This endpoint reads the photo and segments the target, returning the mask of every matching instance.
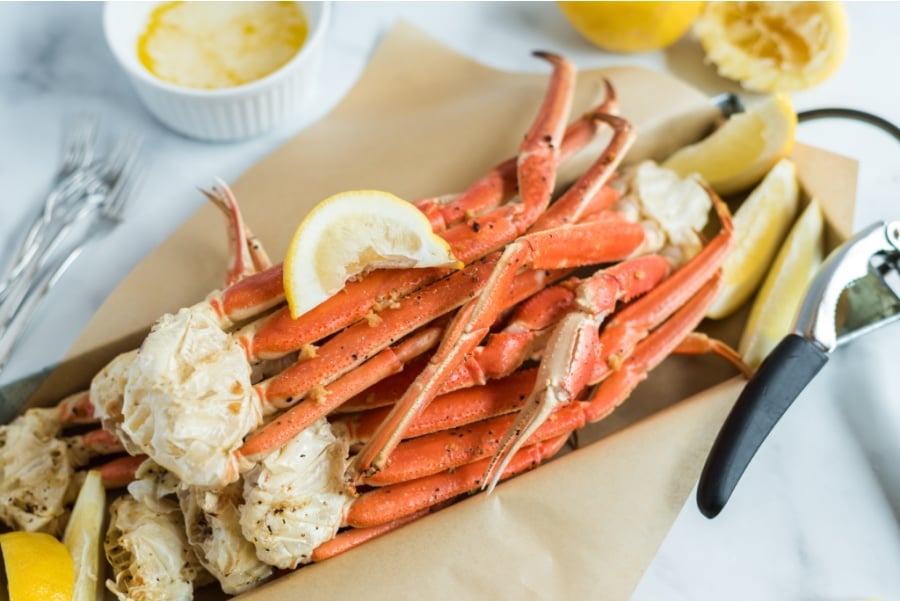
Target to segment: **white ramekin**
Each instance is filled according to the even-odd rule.
[[[155,77],[138,61],[137,42],[147,23],[150,12],[160,2],[107,2],[104,11],[104,31],[110,49],[129,76],[132,84],[145,106],[157,119],[170,128],[187,136],[212,141],[232,141],[249,138],[265,132],[299,112],[314,93],[324,45],[324,38],[331,6],[326,2],[299,2],[308,20],[309,32],[306,42],[297,55],[282,67],[266,77],[242,86],[218,90],[201,90],[169,84]]]

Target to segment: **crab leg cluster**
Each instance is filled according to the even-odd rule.
[[[180,598],[213,575],[228,593],[240,592],[271,576],[273,567],[288,569],[335,555],[447,505],[455,499],[531,468],[557,453],[572,432],[611,413],[658,363],[673,352],[716,352],[743,368],[729,347],[692,332],[720,287],[719,268],[731,245],[732,226],[726,206],[708,189],[677,180],[692,191],[695,217],[676,236],[664,219],[631,206],[637,184],[615,172],[635,137],[628,122],[617,116],[615,93],[608,83],[604,102],[568,126],[576,71],[566,59],[549,53],[535,53],[554,67],[546,97],[515,158],[502,162],[460,194],[414,202],[465,267],[374,271],[348,284],[344,290],[295,320],[284,305],[281,265],[273,265],[243,220],[234,197],[223,183],[205,195],[227,214],[231,254],[225,286],[198,304],[161,318],[138,350],[119,356],[94,378],[90,392],[76,394],[42,413],[52,424],[37,442],[65,453],[69,465],[84,467],[126,452],[105,465],[110,485],[128,485],[130,494],[116,501],[106,550],[118,573],[108,586],[122,599],[132,598],[131,581],[160,582],[157,596]],[[584,148],[602,128],[612,134],[606,148],[584,175],[552,204],[557,166]],[[707,245],[682,249],[682,238],[697,239],[712,205],[722,229]],[[37,524],[18,517],[13,526],[39,530],[63,515],[64,494],[58,494],[53,515]],[[173,560],[141,564],[149,544],[159,544]],[[61,427],[98,423],[103,428],[60,439]],[[0,430],[0,464],[12,455],[9,425]],[[130,533],[127,516],[141,516],[142,535]],[[77,479],[70,466],[58,488],[67,491]],[[13,481],[1,470],[0,489]]]

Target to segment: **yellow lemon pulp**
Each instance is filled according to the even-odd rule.
[[[734,213],[734,232],[735,246],[723,264],[723,289],[708,310],[707,317],[722,318],[728,316],[748,300],[765,275],[773,258],[795,218],[798,204],[798,186],[795,166],[788,159],[782,159]]]
[[[617,52],[634,52],[654,50],[666,47],[676,41],[688,30],[703,6],[703,2],[565,2],[558,3],[563,14],[583,37],[600,48]]]
[[[766,92],[793,91],[807,88],[821,82],[834,72],[844,59],[848,45],[846,13],[839,2],[713,2],[708,4],[693,28],[705,50],[708,60],[716,65],[721,75],[740,82],[746,89]]]
[[[720,194],[731,194],[748,188],[761,179],[777,161],[788,154],[793,147],[797,120],[791,101],[787,95],[777,94],[753,105],[745,112],[735,114],[711,135],[698,143],[682,148],[666,160],[663,166],[676,172],[683,177],[696,172]]]
[[[193,88],[218,89],[239,86],[262,78],[277,70],[295,56],[304,44],[308,31],[306,17],[295,2],[165,2],[152,11],[146,30],[139,38],[137,50],[139,62],[162,81]]]
[[[739,345],[739,352],[746,363],[754,367],[758,366],[784,336],[789,334],[808,286],[821,264],[823,253],[823,234],[824,222],[818,201],[813,199],[794,225],[779,252],[756,298]]]
[[[305,218],[294,233],[284,263],[284,287],[291,315],[295,318],[316,306],[343,288],[347,281],[374,269],[449,266],[461,269],[462,265],[453,255],[448,244],[434,233],[427,218],[411,204],[387,192],[367,190],[341,193],[323,200]]]
[[[103,535],[102,530],[106,505],[106,496],[99,471],[90,470],[81,487],[64,534],[63,542],[72,557],[75,573],[74,594],[71,601],[95,601],[102,567],[100,561],[100,542]]]
[[[9,590],[9,601],[71,601],[75,578],[72,558],[64,545],[58,540],[49,534],[33,532],[11,532],[0,535],[0,549],[3,555]]]

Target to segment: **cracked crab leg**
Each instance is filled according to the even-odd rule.
[[[113,460],[97,468],[101,475],[104,487],[109,488],[118,488],[126,486],[134,480],[136,472],[142,463],[148,459],[145,455],[132,456],[128,455]]]
[[[365,484],[378,487],[405,482],[453,469],[493,455],[500,447],[504,435],[516,421],[517,414],[508,414],[406,440],[400,443],[392,455],[388,466],[379,472],[362,480]],[[575,404],[556,409],[553,415],[531,434],[522,446],[568,434],[585,424],[584,412],[579,405]]]
[[[453,470],[394,485],[378,488],[363,494],[353,502],[347,513],[346,524],[355,527],[368,527],[392,521],[463,494],[476,491],[481,485],[488,459],[484,459]],[[502,474],[501,480],[535,467],[547,458],[552,456],[564,445],[568,434],[552,440],[526,447],[517,452]]]
[[[392,270],[378,270],[357,281],[349,283],[344,292],[329,299],[297,320],[291,318],[285,307],[270,315],[244,326],[237,334],[251,361],[280,357],[316,341],[361,319],[372,310],[441,277],[450,272],[438,269],[400,271]],[[447,240],[456,256],[468,263],[503,245],[525,231],[537,218],[546,223],[558,212],[556,203],[543,217],[540,212],[546,207],[506,206],[480,217],[474,222],[454,225],[440,234]],[[284,302],[282,265],[278,264],[266,270],[250,276],[212,296],[209,301],[218,314],[222,327],[230,327],[237,323],[257,316]],[[599,122],[615,123],[614,118],[598,112],[608,104],[604,103],[595,111],[590,112],[576,122],[579,139],[594,133]],[[589,198],[595,207],[608,206],[617,198],[617,193],[610,188],[601,185]],[[568,74],[557,77],[563,82],[551,85],[548,94],[572,94]],[[614,137],[607,154],[620,154],[624,145],[618,137]],[[568,147],[563,143],[559,155],[565,158]],[[575,220],[575,216],[569,215],[565,219]]]
[[[746,364],[737,351],[720,340],[714,339],[703,333],[694,331],[688,334],[673,350],[673,354],[696,355],[711,353],[718,355],[733,365],[747,379],[751,378],[754,372],[753,368]]]
[[[599,306],[595,299],[583,304],[584,313],[568,315],[552,334],[541,364],[537,386],[491,462],[485,481],[485,488],[492,489],[505,464],[532,433],[560,406],[572,402],[587,386],[610,376],[593,394],[587,421],[598,421],[624,400],[634,387],[697,326],[720,284],[720,266],[732,243],[733,227],[727,207],[712,191],[707,189],[722,222],[722,231],[712,242],[672,276],[617,314],[601,335],[597,335],[598,323],[590,319],[591,312]],[[631,345],[612,346],[605,341],[611,327],[618,340],[626,339]],[[650,342],[638,343],[642,339]]]
[[[464,192],[448,202],[433,198],[423,199],[413,203],[426,215],[435,231],[442,230],[478,215],[513,197],[517,190],[517,157],[513,157],[497,165],[484,176],[475,182]],[[614,89],[608,80],[604,80],[605,93],[603,102],[567,128],[563,138],[558,159],[559,163],[565,162],[586,145],[595,136],[597,123],[594,114],[615,114],[617,110],[617,98]]]
[[[315,357],[299,363],[278,375],[253,387],[268,412],[287,407],[319,387],[327,386],[324,399],[312,398],[304,400],[271,424],[261,429],[249,438],[238,453],[254,458],[271,451],[333,408],[337,404],[347,400],[385,373],[395,358],[388,353],[380,360],[376,358],[395,340],[463,304],[478,292],[496,263],[495,259],[473,265],[436,283],[413,296],[400,301],[397,307],[385,310],[377,324],[360,323],[338,334],[319,349]],[[529,271],[519,275],[505,291],[506,297],[498,300],[500,309],[514,305],[544,287],[547,282],[562,275],[559,271]],[[403,349],[404,359],[410,359],[415,355]],[[418,343],[415,348],[420,353],[428,349]],[[336,382],[345,374],[349,374],[346,382]],[[373,378],[365,374],[370,369],[375,372]],[[376,359],[375,364],[369,366],[370,358]]]
[[[109,455],[126,452],[124,447],[116,435],[101,429],[97,429],[86,433],[67,437],[63,439],[66,445],[74,466],[79,467],[86,466],[93,457]]]
[[[521,408],[534,386],[537,369],[526,369],[482,385],[450,392],[437,397],[410,427],[405,434],[408,439],[514,412]],[[336,421],[347,429],[350,439],[356,442],[367,442],[390,411],[390,407],[382,407],[353,415],[347,415]]]
[[[600,345],[604,350],[604,360],[595,363],[591,381],[599,381],[613,370],[629,355],[637,342],[694,294],[699,287],[716,273],[733,244],[733,225],[727,205],[708,187],[707,192],[713,200],[715,209],[722,226],[721,232],[684,266],[644,297],[624,308],[610,319],[600,337]]]
[[[440,474],[366,493],[352,504],[345,521],[352,527],[343,530],[335,537],[316,548],[312,555],[312,561],[323,561],[400,527],[441,508],[457,496],[477,490],[481,474],[478,469],[482,461],[455,471]],[[539,444],[524,449],[503,476],[510,477],[535,467],[545,459],[555,454],[565,444],[566,436]]]
[[[521,146],[517,164],[521,203],[513,205],[506,205],[471,224],[461,224],[446,230],[444,237],[456,257],[465,263],[469,263],[501,247],[528,229],[546,209],[552,193],[562,136],[571,106],[574,88],[575,69],[570,62],[558,55],[539,53],[540,57],[552,63],[553,71],[546,95],[536,120]],[[380,303],[389,303],[449,273],[447,269],[425,269],[427,270],[376,271],[358,281],[349,283],[343,293],[334,296],[295,321],[282,309],[261,321],[247,326],[236,333],[251,362],[282,355],[314,342],[359,320]]]
[[[633,351],[618,369],[601,382],[590,398],[587,417],[590,422],[598,421],[611,413],[634,389],[637,385],[647,377],[648,372],[654,368],[674,350],[685,336],[699,324],[722,285],[721,274],[717,273],[698,290],[696,294],[665,322],[637,344]]]
[[[430,362],[397,404],[376,435],[360,453],[351,469],[357,474],[374,472],[382,467],[390,453],[402,437],[402,432],[440,391],[443,383],[462,361],[482,340],[497,316],[496,296],[501,295],[520,268],[565,268],[620,260],[634,252],[644,240],[644,232],[639,224],[612,221],[595,216],[586,223],[576,223],[592,205],[591,199],[606,183],[633,139],[633,133],[625,121],[613,117],[608,119],[614,130],[613,139],[607,149],[582,178],[572,186],[554,206],[538,219],[531,232],[508,245],[481,296],[460,311],[448,330],[447,336]],[[519,183],[524,198],[531,198],[533,202],[549,203],[550,190],[545,179],[526,178]],[[581,256],[573,256],[572,247],[583,249]]]
[[[325,560],[345,552],[375,538],[379,537],[430,513],[432,509],[429,507],[385,523],[365,528],[348,528],[338,534],[333,538],[317,547],[312,554],[312,561],[316,562]]]
[[[573,290],[579,281],[574,278],[561,284],[544,289],[517,307],[509,322],[501,331],[489,334],[485,344],[476,348],[445,380],[441,389],[441,394],[462,388],[484,384],[490,379],[496,379],[510,374],[529,358],[535,355],[543,345],[547,331],[574,307],[575,297]]]
[[[449,328],[445,339],[423,372],[397,404],[379,432],[359,455],[356,469],[363,473],[380,469],[407,427],[441,389],[448,375],[456,369],[461,360],[479,344],[496,318],[502,305],[499,300],[505,293],[520,268],[546,268],[563,269],[579,265],[596,264],[622,259],[631,254],[643,241],[643,230],[639,224],[614,224],[612,228],[606,221],[568,226],[568,235],[560,235],[558,230],[527,235],[508,247],[476,302],[467,304],[458,314]],[[584,249],[584,253],[574,257],[571,252],[573,245]]]
[[[422,354],[437,344],[444,327],[426,327],[416,332],[394,347],[384,349],[356,370],[348,373],[333,382],[314,398],[298,404],[247,438],[238,452],[250,461],[255,462],[274,450],[284,445],[299,432],[335,409],[352,396],[389,376],[402,370],[405,363]]]
[[[229,266],[226,277],[226,285],[230,285],[246,277],[271,267],[272,263],[261,243],[245,223],[235,197],[226,183],[216,177],[216,186],[209,191],[201,189],[200,191],[215,205],[222,210],[229,222],[227,230],[229,237],[230,255]]]

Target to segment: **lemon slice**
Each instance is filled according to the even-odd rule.
[[[284,264],[284,287],[291,315],[295,318],[311,309],[342,289],[348,280],[374,269],[449,266],[460,268],[464,265],[454,257],[448,244],[434,233],[427,218],[411,204],[389,193],[369,190],[340,193],[323,200],[308,214],[294,233]]]
[[[618,52],[633,52],[654,50],[667,47],[680,38],[691,26],[703,6],[703,2],[631,2],[625,1],[591,2],[562,1],[558,3],[560,10],[578,32],[591,43],[603,49]]]
[[[0,549],[3,555],[8,585],[10,601],[71,601],[73,592],[74,580],[73,561],[66,548],[59,540],[46,533],[24,532],[8,532],[0,536]]]
[[[731,194],[748,188],[761,179],[779,159],[787,155],[793,147],[797,120],[790,98],[779,93],[753,105],[745,112],[732,115],[727,122],[705,139],[695,144],[682,148],[670,157],[663,166],[676,172],[683,177],[696,172],[720,194]]]
[[[798,204],[798,188],[795,165],[787,159],[783,159],[774,167],[760,184],[747,198],[733,216],[735,247],[723,264],[723,288],[706,315],[712,318],[725,318],[742,305],[757,288],[795,217]]]
[[[848,44],[846,12],[839,2],[710,2],[696,22],[694,30],[704,48],[708,60],[716,65],[720,75],[738,81],[749,90],[767,92],[786,92],[805,89],[821,82],[834,72],[844,59]]]
[[[821,264],[823,253],[823,220],[819,202],[813,199],[796,222],[776,258],[756,298],[739,345],[739,352],[746,363],[753,367],[758,366],[780,340],[790,332],[800,304],[806,292],[809,283]]]
[[[101,475],[98,471],[90,470],[79,492],[63,537],[63,542],[72,557],[75,573],[74,594],[71,601],[95,601],[100,574],[100,543],[106,503],[106,496],[102,481]]]

